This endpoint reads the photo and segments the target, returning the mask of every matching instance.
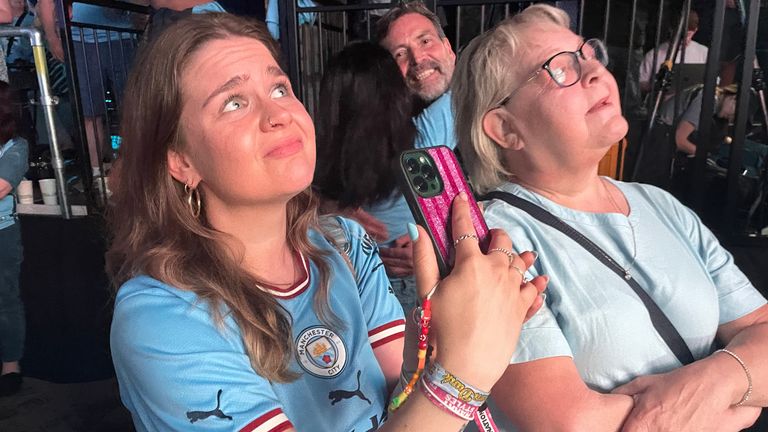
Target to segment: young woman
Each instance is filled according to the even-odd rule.
[[[374,244],[356,223],[336,218],[345,240],[334,245],[318,224],[315,199],[309,191],[315,165],[314,126],[276,60],[278,49],[263,24],[225,14],[211,13],[185,18],[170,27],[142,52],[128,86],[124,109],[122,153],[115,168],[112,219],[114,239],[108,254],[108,269],[118,289],[111,335],[112,352],[122,395],[138,430],[188,430],[191,422],[208,430],[277,431],[458,430],[465,421],[417,391],[385,423],[388,397],[402,370],[414,370],[416,341],[404,348],[402,310],[387,289],[387,280]],[[463,381],[487,392],[505,368],[523,320],[539,306],[545,277],[522,284],[521,274],[531,263],[535,254],[507,255],[512,243],[502,232],[494,232],[491,247],[497,250],[484,256],[471,236],[457,237],[457,265],[451,276],[441,281],[433,296],[433,333],[440,333],[434,360]],[[420,293],[424,297],[439,280],[427,234],[413,227]],[[459,198],[454,204],[454,233],[472,233],[467,203]],[[492,317],[511,317],[499,326]]]

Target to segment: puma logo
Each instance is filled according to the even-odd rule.
[[[350,399],[355,396],[356,396],[367,402],[371,406],[371,400],[367,399],[360,389],[360,380],[361,370],[358,370],[357,375],[357,389],[353,391],[341,390],[336,390],[329,392],[329,399],[331,399],[331,405],[334,405],[344,399]]]
[[[203,420],[211,416],[232,421],[233,419],[232,417],[224,414],[220,409],[220,398],[223,390],[219,388],[217,395],[217,403],[216,408],[210,411],[189,411],[185,414],[190,421],[190,423],[195,423],[196,421]]]

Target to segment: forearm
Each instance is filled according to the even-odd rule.
[[[589,388],[583,381],[570,357],[563,356],[510,365],[505,373],[493,388],[492,395],[496,404],[510,419],[520,431],[615,431],[620,429],[625,419],[633,408],[633,397],[622,394],[604,394]]]
[[[746,328],[733,337],[725,348],[736,354],[744,363],[748,369],[751,376],[752,386],[752,392],[748,401],[743,405],[758,407],[764,407],[768,406],[768,358],[768,323],[759,323]],[[720,352],[707,358],[714,373],[724,375],[723,382],[724,391],[730,392],[732,404],[740,402],[748,387],[746,373],[737,360],[728,354]]]
[[[585,390],[591,394],[585,394],[575,397],[568,403],[550,405],[546,408],[539,407],[535,411],[532,406],[527,413],[519,412],[513,420],[520,432],[545,430],[552,432],[588,431],[593,432],[610,432],[619,431],[633,407],[633,400],[630,396],[615,394],[603,394],[590,390]]]
[[[38,16],[46,38],[50,42],[59,41],[59,35],[56,26],[56,15],[55,6],[52,0],[40,0],[37,8],[38,12]]]

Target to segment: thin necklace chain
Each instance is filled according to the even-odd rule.
[[[630,277],[629,271],[633,266],[636,260],[637,254],[637,244],[635,231],[630,219],[627,217],[627,221],[629,225],[632,238],[633,252],[631,260],[627,266],[621,267],[624,271],[626,280]],[[614,198],[607,185],[608,181],[602,178],[601,177],[601,181],[606,192],[608,196],[609,200],[616,211],[621,214],[627,216],[617,203]]]

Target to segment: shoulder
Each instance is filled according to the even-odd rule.
[[[332,240],[335,243],[337,248],[351,257],[358,249],[372,249],[377,245],[359,223],[351,219],[336,215],[327,215],[321,217],[319,231],[313,230],[310,235],[319,241],[323,247],[333,247],[328,240]]]
[[[212,341],[223,338],[222,328],[227,328],[231,331],[237,332],[231,323],[225,319],[222,327],[214,322],[209,305],[192,292],[178,289],[147,276],[137,276],[121,286],[116,297],[111,332],[112,345],[145,346],[156,346],[171,350],[173,346],[182,347],[186,344],[207,340]]]

